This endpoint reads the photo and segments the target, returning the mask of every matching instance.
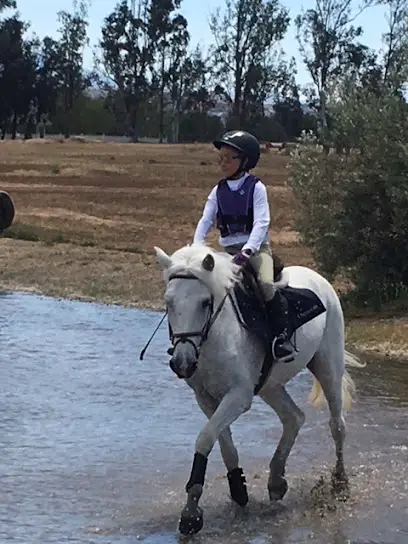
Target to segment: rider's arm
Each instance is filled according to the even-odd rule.
[[[203,212],[202,216],[197,225],[194,236],[193,243],[201,243],[203,244],[208,233],[211,229],[216,219],[217,212],[218,208],[216,192],[217,192],[217,186],[212,190],[207,199]]]
[[[257,181],[254,189],[253,202],[254,218],[252,231],[246,244],[243,246],[242,251],[246,249],[250,249],[252,253],[259,251],[261,245],[264,241],[266,235],[267,235],[270,223],[270,215],[267,191],[265,186],[261,181]]]

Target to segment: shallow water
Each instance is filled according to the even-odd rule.
[[[179,541],[176,524],[185,499],[184,486],[188,477],[197,433],[205,421],[188,387],[174,376],[167,365],[167,327],[163,325],[142,362],[138,359],[140,350],[160,318],[157,313],[19,294],[0,295],[0,479],[0,542],[129,544],[140,540],[147,544],[171,544]],[[348,415],[347,464],[352,485],[352,499],[346,504],[334,504],[327,489],[334,457],[333,444],[328,430],[326,409],[317,411],[306,403],[312,380],[306,371],[294,380],[288,389],[308,416],[290,457],[287,470],[290,489],[281,505],[269,505],[266,488],[268,463],[282,430],[276,416],[257,397],[251,410],[233,426],[234,436],[247,477],[251,499],[244,512],[231,505],[218,445],[210,457],[206,487],[202,500],[205,522],[203,531],[193,540],[202,543],[294,544],[312,541],[321,544],[400,544],[408,542],[408,364],[385,361],[371,362],[365,370],[352,372],[360,391],[360,398]],[[315,485],[323,477],[321,488]]]

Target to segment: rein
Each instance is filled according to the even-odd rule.
[[[139,360],[143,360],[145,353],[146,352],[148,347],[159,329],[167,315],[167,310],[162,317],[159,323],[155,329],[153,333],[150,338],[146,344],[144,348],[140,353],[139,358]]]

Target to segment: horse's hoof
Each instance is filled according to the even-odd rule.
[[[336,499],[340,501],[345,502],[350,498],[350,489],[348,480],[346,476],[341,476],[337,474],[333,473],[331,481],[332,485],[332,495],[336,497]]]
[[[229,482],[230,492],[232,500],[238,504],[238,505],[243,507],[247,505],[249,499],[248,496],[245,476],[244,476],[242,468],[239,467],[227,473],[227,477]]]
[[[201,508],[197,506],[196,510],[193,513],[189,508],[185,508],[182,513],[179,522],[179,530],[181,534],[187,536],[197,534],[203,527],[203,512]]]
[[[288,490],[288,484],[285,478],[279,478],[279,480],[274,482],[270,485],[268,485],[269,496],[271,501],[278,501],[283,499]]]
[[[348,501],[350,497],[350,491],[348,482],[341,482],[337,481],[336,483],[333,483],[332,488],[332,493],[335,498],[339,501],[344,502]]]

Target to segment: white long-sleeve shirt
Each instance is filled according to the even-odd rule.
[[[268,241],[268,231],[270,223],[270,214],[267,193],[265,185],[260,181],[255,184],[253,196],[253,227],[250,233],[239,233],[219,238],[219,242],[222,247],[227,247],[233,245],[243,244],[242,250],[249,249],[253,252],[258,252],[262,243]],[[218,210],[217,193],[218,185],[213,188],[208,197],[200,220],[197,225],[194,236],[194,243],[204,243],[207,235],[215,223]],[[239,190],[242,186],[249,174],[247,172],[244,176],[236,180],[227,180],[229,188],[233,191]]]

